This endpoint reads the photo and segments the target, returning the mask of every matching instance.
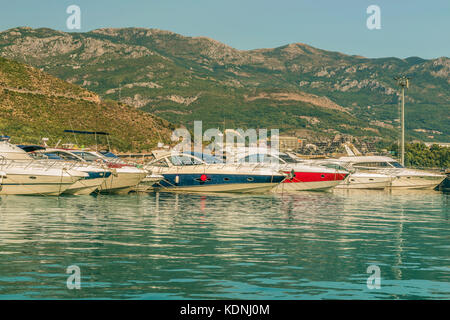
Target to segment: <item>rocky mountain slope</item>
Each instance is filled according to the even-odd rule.
[[[178,124],[192,125],[193,120],[204,120],[204,127],[280,128],[285,131],[296,131],[305,134],[325,134],[346,133],[359,136],[393,138],[398,137],[398,88],[393,77],[400,74],[411,76],[411,87],[407,92],[407,138],[429,141],[450,141],[450,59],[446,57],[430,60],[413,57],[406,59],[391,58],[371,59],[322,50],[301,43],[291,44],[277,48],[240,51],[214,40],[202,37],[187,37],[167,31],[140,28],[100,29],[85,33],[68,33],[47,29],[15,28],[0,33],[0,56],[25,62],[67,81],[84,87],[104,98],[119,100]]]
[[[30,66],[0,57],[0,134],[11,136],[14,143],[39,143],[43,136],[51,139],[49,143],[54,144],[61,138],[62,143],[69,142],[81,144],[88,146],[95,144],[94,136],[75,136],[62,132],[66,129],[100,131],[111,133],[109,138],[113,148],[120,150],[143,150],[152,148],[160,141],[169,142],[172,126],[166,121],[130,106],[112,101],[102,101],[98,95],[79,86],[61,80]],[[99,145],[107,145],[107,141],[100,136],[97,141]]]

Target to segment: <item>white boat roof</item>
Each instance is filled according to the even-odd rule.
[[[13,160],[32,160],[31,156],[30,156],[22,149],[8,142],[4,141],[0,142],[0,158],[2,157],[6,159]]]
[[[397,161],[390,157],[384,156],[348,156],[346,157],[341,157],[337,159],[338,161],[351,162],[357,163],[360,162],[390,162]]]
[[[169,154],[172,154],[172,151],[170,150],[162,149],[164,150],[159,149],[161,150],[153,150],[152,153],[156,160],[158,158],[163,158],[165,156]]]

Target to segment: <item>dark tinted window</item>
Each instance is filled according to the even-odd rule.
[[[395,161],[393,162],[389,162],[390,164],[396,168],[404,168],[401,164]]]
[[[187,156],[171,156],[170,159],[173,165],[177,166],[188,165],[198,165],[203,163],[194,158]]]

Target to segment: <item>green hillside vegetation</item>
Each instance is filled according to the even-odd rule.
[[[102,131],[110,133],[110,142],[115,149],[123,151],[130,150],[145,150],[153,148],[160,141],[168,143],[173,126],[166,121],[130,106],[112,101],[101,101],[97,95],[78,86],[53,77],[43,72],[26,65],[5,59],[0,57],[0,133],[11,136],[16,143],[40,143],[41,137],[47,137],[51,139],[50,143],[56,143],[59,139],[63,142],[77,142],[81,145],[89,146],[96,143],[93,136],[74,136],[63,133],[64,129]],[[99,137],[98,144],[105,146],[106,140]]]
[[[423,143],[406,143],[405,148],[405,164],[407,167],[426,168],[437,168],[446,169],[450,168],[450,147],[442,147],[436,144],[434,144],[429,147]],[[395,143],[390,146],[386,148],[390,150],[397,156],[399,155],[399,148],[397,143]]]

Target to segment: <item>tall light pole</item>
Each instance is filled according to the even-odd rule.
[[[402,76],[394,77],[394,78],[397,82],[397,83],[401,88],[401,163],[404,167],[405,163],[405,111],[404,107],[405,97],[405,88],[409,88],[409,78],[403,75]]]

